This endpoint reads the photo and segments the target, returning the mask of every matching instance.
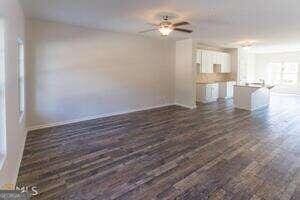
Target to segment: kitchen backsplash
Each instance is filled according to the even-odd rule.
[[[197,75],[197,82],[210,82],[223,81],[227,81],[236,80],[235,76],[231,73],[201,73]]]

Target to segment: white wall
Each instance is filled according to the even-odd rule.
[[[6,140],[5,133],[5,101],[4,97],[5,87],[4,89],[5,83],[5,71],[4,67],[5,67],[4,46],[4,21],[0,16],[0,168],[1,170],[4,160],[4,159],[6,152],[6,143],[5,138]]]
[[[300,65],[300,52],[280,52],[278,53],[270,53],[256,54],[255,57],[256,62],[255,73],[255,77],[258,81],[258,79],[262,79],[267,80],[267,67],[268,63],[275,62],[294,62],[299,63],[299,67]],[[291,93],[300,94],[300,85],[297,87],[275,87],[272,91],[284,93]],[[299,80],[300,78],[300,69],[299,71]]]
[[[30,127],[74,120],[93,116],[106,115],[166,105],[174,103],[174,57],[175,51],[174,42],[163,39],[156,39],[133,35],[116,33],[90,29],[58,23],[39,21],[33,20],[26,23],[28,62],[28,75],[27,80],[28,106],[27,122]]]
[[[190,108],[196,108],[196,76],[197,75],[196,70],[196,46],[192,39],[185,39],[187,40],[176,41],[175,68],[175,102],[176,104]]]
[[[18,96],[17,79],[18,81],[17,72],[17,60],[18,56],[17,45],[17,38],[19,37],[24,40],[24,19],[22,10],[17,0],[0,0],[0,16],[4,18],[5,22],[5,26],[6,64],[5,68],[6,82],[6,89],[5,93],[6,101],[6,146],[7,144],[6,153],[7,153],[3,168],[0,171],[0,186],[7,184],[15,184],[17,177],[19,166],[22,156],[23,150],[26,134],[24,126],[24,122],[19,123],[18,108]]]

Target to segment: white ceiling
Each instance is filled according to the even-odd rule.
[[[192,27],[195,31],[190,36],[185,34],[177,33],[172,33],[172,37],[176,39],[184,37],[191,37],[197,39],[203,43],[212,44],[227,47],[233,47],[244,41],[252,40],[256,41],[257,46],[261,51],[264,47],[269,48],[272,46],[284,46],[284,48],[300,48],[300,0],[19,0],[24,7],[25,15],[29,18],[54,21],[120,32],[137,33],[142,30],[152,28],[146,23],[157,23],[160,16],[164,13],[170,13],[176,17],[173,21],[187,20],[192,23]]]

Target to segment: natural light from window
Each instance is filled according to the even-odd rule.
[[[282,62],[280,63],[269,63],[267,67],[268,69],[268,78],[267,82],[273,84],[283,87],[298,87],[299,85],[299,65],[298,63],[288,62]]]

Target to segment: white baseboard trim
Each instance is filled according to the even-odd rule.
[[[57,122],[41,125],[32,126],[27,128],[27,132],[28,132],[41,129],[64,125],[86,121],[101,118],[107,117],[124,114],[128,114],[133,112],[150,110],[151,109],[159,108],[169,106],[176,105],[178,104],[172,103],[167,103],[169,104],[164,104],[156,106],[140,108],[141,109],[134,109],[125,111],[110,113],[103,114],[92,116],[85,117],[77,119],[69,120],[65,121]],[[187,106],[180,105],[179,106],[185,107]]]
[[[181,106],[182,107],[190,109],[194,109],[198,106],[195,105],[193,106],[189,106],[178,103],[174,103],[173,105]]]
[[[263,105],[255,108],[244,107],[238,106],[234,106],[235,108],[245,110],[251,111],[255,111],[259,109],[267,108],[269,105],[270,104],[265,104],[267,105]]]

